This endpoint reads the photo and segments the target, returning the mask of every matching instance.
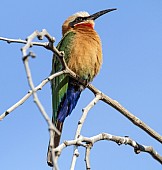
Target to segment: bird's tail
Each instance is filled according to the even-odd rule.
[[[59,145],[62,131],[63,127],[63,122],[61,122],[57,121],[56,125],[55,125],[58,130],[60,131],[60,135],[59,135],[55,132],[53,140],[55,141],[50,141],[54,143],[54,148],[55,148]],[[47,164],[52,167],[53,165],[52,154],[50,148],[51,145],[49,141],[47,156]]]
[[[82,86],[77,85],[72,83],[70,83],[66,94],[63,99],[59,106],[57,120],[55,124],[56,128],[60,131],[61,134],[63,127],[63,123],[66,117],[71,114],[72,111],[75,107],[77,103],[80,96],[82,90],[83,90]],[[53,166],[52,155],[52,154],[48,146],[47,161],[47,162],[49,166]],[[54,148],[55,148],[59,145],[60,141],[60,139],[61,135],[59,135],[56,133],[55,132],[54,139]]]

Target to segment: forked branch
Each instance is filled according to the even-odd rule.
[[[116,136],[105,133],[100,134],[89,138],[81,136],[81,130],[88,113],[91,108],[100,100],[106,103],[117,110],[134,124],[143,130],[148,134],[161,143],[162,143],[162,136],[155,131],[126,109],[119,103],[103,93],[91,84],[85,84],[73,71],[68,68],[64,59],[64,53],[58,50],[53,44],[55,42],[55,38],[53,37],[44,29],[42,32],[35,31],[26,40],[16,39],[12,39],[0,37],[0,40],[5,41],[9,43],[21,43],[26,45],[22,49],[23,56],[23,60],[25,68],[30,89],[26,95],[16,103],[0,115],[0,120],[2,120],[10,113],[22,104],[33,94],[34,101],[48,124],[50,135],[50,140],[52,140],[53,135],[54,131],[59,132],[52,123],[41,103],[37,95],[37,91],[42,89],[44,85],[45,85],[54,78],[63,74],[67,74],[78,81],[92,92],[94,93],[95,97],[83,110],[82,116],[78,123],[78,126],[76,131],[75,140],[67,141],[55,148],[54,148],[52,144],[51,149],[53,157],[54,167],[52,168],[58,169],[57,161],[59,156],[64,148],[68,146],[74,145],[74,152],[71,166],[71,170],[73,170],[75,166],[78,155],[79,157],[78,145],[86,148],[85,156],[86,166],[87,170],[91,169],[90,168],[90,153],[91,149],[95,143],[101,140],[107,140],[115,142],[119,145],[124,144],[128,145],[134,148],[135,153],[146,152],[148,153],[155,159],[162,164],[162,158],[151,146],[147,146],[141,145],[136,142],[128,137],[124,137]],[[63,69],[59,72],[52,75],[43,80],[39,85],[35,87],[33,82],[28,60],[30,56],[34,57],[35,56],[32,52],[28,52],[28,49],[33,46],[41,46],[51,51],[56,54],[62,65]],[[34,38],[39,38],[37,39],[41,40],[45,37],[48,41],[44,43],[40,42],[33,42]]]

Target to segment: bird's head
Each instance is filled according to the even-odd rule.
[[[68,31],[71,29],[72,29],[79,25],[88,26],[92,28],[94,28],[94,23],[95,25],[94,20],[95,20],[101,16],[109,12],[116,10],[116,8],[112,8],[114,9],[109,9],[103,10],[91,15],[87,12],[83,11],[84,12],[78,12],[71,16],[67,18],[67,20],[63,23],[62,28],[62,33],[63,35]]]

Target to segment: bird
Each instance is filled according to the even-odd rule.
[[[87,83],[92,82],[95,76],[99,73],[102,63],[102,47],[100,38],[98,34],[94,29],[95,22],[94,21],[101,16],[109,12],[116,10],[116,8],[109,9],[103,10],[91,15],[87,12],[84,11],[78,12],[71,16],[67,18],[64,22],[62,26],[62,39],[58,44],[56,48],[60,51],[64,51],[64,58],[67,65],[69,69],[73,71],[79,78]],[[53,108],[52,121],[58,130],[62,133],[63,125],[65,118],[70,115],[72,111],[75,107],[77,103],[81,93],[85,88],[81,83],[65,74],[55,78],[51,81],[52,97],[52,106]],[[52,61],[52,69],[51,74],[55,73],[62,70],[62,65],[59,60],[54,53]],[[50,147],[50,143],[49,143],[47,155],[47,162],[49,166],[53,166],[52,155]],[[54,148],[56,148],[59,144],[61,135],[55,133],[53,138]]]

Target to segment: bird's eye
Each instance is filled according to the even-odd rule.
[[[77,17],[76,20],[77,22],[81,21],[79,22],[83,21],[83,18],[81,17]]]

